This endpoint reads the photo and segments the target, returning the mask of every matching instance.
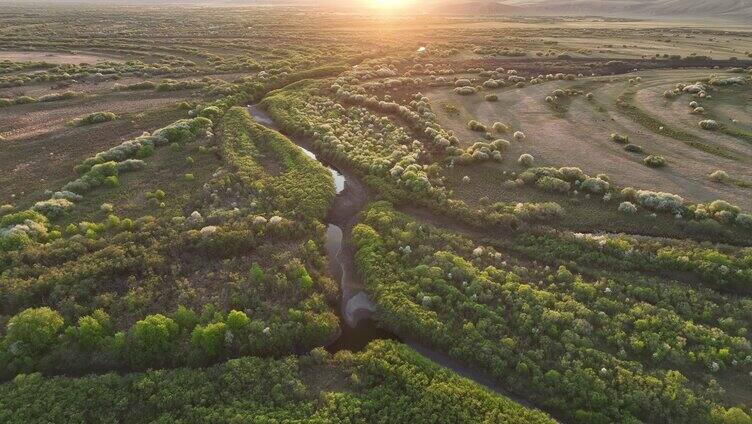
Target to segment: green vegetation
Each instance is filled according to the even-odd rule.
[[[383,14],[266,6],[125,8],[76,5],[43,8],[9,4],[0,15],[0,165],[0,249],[0,422],[507,423],[554,422],[537,407],[566,423],[752,423],[752,219],[749,106],[752,35],[712,20],[672,21],[590,16],[517,16],[471,2],[413,16],[399,8]]]
[[[555,422],[542,413],[526,409],[504,398],[493,395],[481,388],[424,359],[404,345],[378,340],[359,354],[344,353],[331,356],[321,348],[306,356],[271,359],[244,357],[205,369],[189,370],[157,371],[121,376],[113,374],[80,378],[59,377],[47,379],[37,374],[23,375],[0,386],[0,420],[7,423],[57,422],[80,416],[95,421],[140,422],[163,420],[172,421],[231,421],[372,422],[376,421],[401,422],[476,423],[480,421],[530,424]]]
[[[739,330],[741,336],[702,324],[692,324],[694,312],[676,310],[669,302],[659,307],[645,302],[652,283],[633,280],[645,293],[619,286],[623,277],[615,273],[592,280],[574,273],[565,268],[528,268],[517,264],[504,253],[504,247],[478,246],[472,240],[424,226],[395,211],[386,203],[377,203],[364,212],[363,222],[353,233],[358,247],[357,260],[366,278],[367,289],[379,308],[379,318],[400,334],[410,335],[486,372],[546,406],[578,422],[603,422],[656,421],[709,422],[727,413],[704,393],[692,387],[720,370],[743,377],[752,365],[746,327]],[[579,251],[538,245],[529,251],[576,257]],[[609,248],[625,252],[628,248],[622,240],[607,241]],[[660,254],[657,261],[679,256]],[[724,384],[722,375],[710,385]],[[740,304],[731,313],[743,313]],[[597,254],[591,259],[581,259],[597,263]],[[521,239],[509,243],[519,246]]]
[[[95,112],[73,120],[70,123],[71,126],[81,126],[92,125],[115,120],[118,118],[117,115],[111,112]]]

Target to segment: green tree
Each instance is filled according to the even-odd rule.
[[[233,310],[228,313],[226,322],[228,329],[235,331],[240,330],[245,328],[249,325],[250,321],[248,317],[244,312],[240,311]]]
[[[203,354],[209,357],[215,357],[220,354],[224,346],[227,329],[227,324],[220,322],[216,323],[212,323],[205,326],[197,326],[193,331],[191,340],[193,345],[201,350]]]
[[[23,311],[11,318],[8,323],[6,329],[7,330],[6,341],[10,343],[20,342],[25,350],[29,353],[36,354],[42,353],[48,350],[57,340],[60,332],[64,324],[64,320],[58,312],[47,307],[30,308]]]
[[[170,352],[174,341],[179,332],[179,327],[177,323],[171,319],[160,314],[146,316],[146,318],[137,322],[132,329],[133,350],[131,359],[135,362],[145,362],[152,361],[161,362],[162,357]]]
[[[78,319],[78,324],[73,330],[77,342],[86,349],[93,349],[100,345],[101,341],[111,332],[111,323],[109,315],[100,308],[91,315],[84,316]]]

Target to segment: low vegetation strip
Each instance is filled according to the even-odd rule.
[[[24,375],[0,386],[0,421],[8,424],[62,422],[76,418],[96,422],[140,423],[145,422],[304,422],[319,423],[352,422],[479,423],[542,424],[555,422],[543,413],[523,407],[503,397],[491,394],[486,390],[435,365],[403,345],[388,341],[375,341],[362,353],[343,352],[332,357],[320,348],[305,356],[268,359],[245,357],[205,369],[156,371],[120,376],[112,374],[79,378],[60,377],[44,378],[38,374]],[[49,409],[50,402],[58,406]]]
[[[228,162],[236,167],[250,185],[268,186],[272,191],[271,197],[280,209],[288,210],[295,214],[304,214],[314,218],[323,219],[335,194],[334,183],[331,173],[320,163],[307,157],[300,148],[283,135],[254,122],[246,109],[237,107],[229,110],[222,121],[223,143],[223,151]],[[260,159],[264,152],[268,152],[283,166],[283,172],[277,176],[268,175],[260,163]]]
[[[529,268],[489,246],[477,245],[474,240],[422,225],[397,212],[387,203],[379,202],[367,209],[353,234],[357,248],[356,261],[383,323],[399,334],[409,335],[495,377],[522,395],[576,422],[666,422],[705,423],[720,419],[728,412],[700,389],[714,373],[742,376],[749,371],[752,350],[747,339],[708,325],[693,324],[694,318],[684,318],[678,314],[679,308],[617,294],[609,287],[614,281],[591,281],[575,275],[562,265],[558,270],[534,266]],[[713,383],[733,387],[734,378],[724,379],[719,375]],[[743,411],[732,408],[732,415]]]

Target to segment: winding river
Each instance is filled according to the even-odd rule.
[[[377,339],[398,339],[395,335],[377,326],[372,317],[375,312],[375,306],[369,299],[361,282],[356,278],[354,262],[354,248],[350,244],[350,233],[357,220],[357,215],[368,202],[369,195],[366,187],[350,172],[340,170],[311,151],[309,144],[298,138],[289,138],[300,147],[307,156],[323,164],[331,173],[334,179],[336,195],[333,205],[327,219],[327,229],[326,248],[333,276],[339,283],[342,295],[339,314],[343,322],[340,336],[326,348],[331,352],[345,350],[360,351],[371,341]],[[247,106],[250,113],[257,122],[269,128],[280,131],[273,119],[258,105]]]
[[[449,356],[434,350],[408,337],[400,337],[378,326],[373,318],[376,308],[369,298],[362,283],[356,276],[354,253],[350,235],[352,228],[357,222],[357,216],[370,200],[370,191],[355,174],[346,169],[336,167],[311,151],[310,143],[303,139],[286,134],[290,140],[301,148],[305,154],[321,163],[330,170],[334,179],[337,194],[327,218],[327,233],[326,248],[333,276],[340,284],[342,295],[339,314],[343,322],[340,336],[325,348],[332,353],[342,350],[360,351],[370,342],[377,339],[393,339],[400,340],[421,355],[441,366],[451,370],[455,373],[529,408],[539,408],[526,399],[515,395],[481,372],[464,365]],[[257,104],[248,106],[248,110],[257,122],[271,129],[282,132],[270,116]]]

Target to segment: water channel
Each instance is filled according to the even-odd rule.
[[[342,295],[339,314],[343,323],[340,336],[328,346],[327,350],[334,352],[341,350],[357,351],[362,349],[371,341],[377,339],[398,339],[395,335],[377,326],[372,317],[375,307],[356,278],[351,248],[346,244],[352,225],[366,202],[348,198],[364,197],[364,187],[351,175],[346,175],[308,149],[308,145],[300,140],[290,139],[299,146],[307,156],[323,164],[331,173],[334,180],[337,197],[330,212],[327,226],[326,249],[333,277],[339,282]],[[256,104],[248,107],[251,114],[257,122],[269,128],[279,130],[275,123],[267,113]]]
[[[337,194],[328,217],[326,247],[333,277],[339,282],[342,294],[339,311],[342,322],[340,336],[325,348],[332,353],[342,350],[360,351],[371,341],[379,339],[394,339],[402,341],[415,351],[434,362],[496,393],[507,397],[527,407],[538,408],[529,401],[513,394],[484,374],[464,365],[447,355],[429,348],[413,340],[402,338],[378,326],[373,317],[376,309],[355,274],[354,250],[350,243],[350,232],[357,219],[358,214],[368,202],[367,188],[363,184],[353,173],[339,170],[329,162],[313,153],[308,142],[299,138],[287,136],[290,140],[301,148],[305,154],[321,163],[330,170],[334,179]],[[249,105],[248,110],[257,122],[271,129],[281,131],[271,117],[259,105]]]

